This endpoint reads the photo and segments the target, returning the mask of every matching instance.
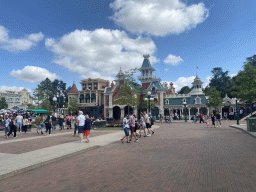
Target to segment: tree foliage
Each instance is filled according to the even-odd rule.
[[[78,107],[77,99],[73,97],[72,97],[69,102],[68,109],[70,112],[75,112],[79,110],[79,105]]]
[[[143,100],[142,105],[142,109],[148,109],[149,107],[148,100]],[[150,109],[154,109],[156,105],[156,102],[154,100],[150,100]]]
[[[50,100],[44,99],[40,105],[40,109],[48,110],[49,112],[53,109],[51,109],[51,105],[49,101]]]
[[[5,97],[1,97],[0,100],[0,109],[7,109],[8,107],[8,105],[6,101]]]
[[[183,86],[185,87],[182,87],[180,91],[179,90],[178,94],[187,94],[193,89],[188,86]]]
[[[209,86],[211,88],[216,88],[216,90],[220,92],[222,98],[224,98],[227,93],[229,97],[230,95],[231,97],[231,92],[232,82],[231,78],[228,74],[229,71],[225,71],[224,73],[221,67],[217,67],[212,69],[214,70],[210,71],[212,72],[212,76],[213,76],[210,81]],[[205,89],[205,93],[207,94],[210,90],[211,89]]]
[[[255,101],[256,93],[256,69],[252,63],[250,62],[248,62],[243,65],[244,70],[240,71],[235,79],[235,83],[232,89],[233,90],[232,94],[237,96],[236,97],[239,99],[246,102],[251,103]]]
[[[215,90],[217,89],[213,87],[211,88],[210,89],[208,93],[208,97],[206,105],[209,107],[211,107],[215,108],[216,111],[217,107],[222,105],[223,101],[223,100],[219,91]]]
[[[138,84],[137,84],[135,79],[133,76],[137,69],[132,69],[130,70],[125,72],[125,76],[124,77],[121,81],[119,89],[118,94],[116,98],[116,102],[121,105],[126,105],[130,107],[137,107],[139,104],[139,100],[137,97],[137,96],[139,92]]]

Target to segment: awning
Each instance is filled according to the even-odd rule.
[[[92,94],[91,97],[93,99],[95,99],[95,94]]]
[[[38,109],[27,109],[36,113],[49,113],[49,111],[48,110]]]
[[[86,94],[85,99],[90,99],[90,95],[88,94]]]

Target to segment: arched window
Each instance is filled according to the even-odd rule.
[[[152,89],[152,94],[156,94],[156,88],[154,86]]]
[[[82,93],[79,98],[80,99],[80,103],[84,103],[84,95]]]
[[[201,104],[201,98],[199,97],[198,96],[195,100],[195,104]]]
[[[85,98],[85,102],[88,103],[90,103],[90,95],[88,94],[86,94]]]
[[[94,92],[91,96],[91,102],[94,103],[96,102],[96,96]]]

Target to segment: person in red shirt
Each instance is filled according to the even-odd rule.
[[[200,117],[200,123],[203,122],[204,124],[203,114],[201,112]]]

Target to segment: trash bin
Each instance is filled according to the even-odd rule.
[[[256,132],[256,117],[251,117],[247,119],[247,131],[254,132]]]

